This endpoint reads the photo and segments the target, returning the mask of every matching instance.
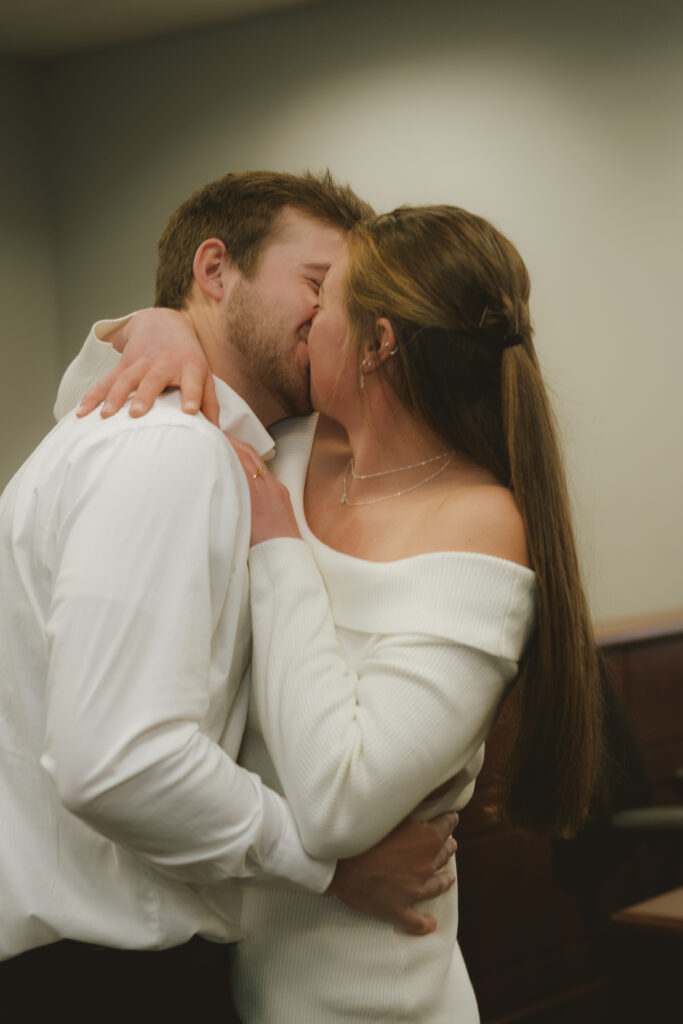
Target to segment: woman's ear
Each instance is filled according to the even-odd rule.
[[[379,318],[375,325],[375,333],[373,338],[367,342],[363,349],[361,367],[365,375],[374,371],[391,356],[395,355],[397,351],[397,343],[393,328],[388,318]]]
[[[230,261],[225,244],[219,238],[211,238],[206,240],[198,247],[193,260],[193,274],[196,284],[203,293],[214,300],[219,301],[224,297],[224,280],[223,273]]]
[[[383,317],[378,319],[375,326],[376,344],[375,358],[381,363],[390,357],[396,355],[398,348],[398,344],[392,324],[388,318]]]

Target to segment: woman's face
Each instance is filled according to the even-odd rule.
[[[344,281],[348,259],[347,246],[333,262],[325,277],[318,299],[319,307],[315,314],[308,338],[308,351],[310,363],[311,399],[313,407],[332,416],[342,408],[358,391],[358,369],[354,360],[347,357],[345,343],[348,327]]]

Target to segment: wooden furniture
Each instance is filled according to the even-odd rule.
[[[611,916],[613,931],[611,947],[612,959],[612,974],[615,1002],[620,1011],[620,1019],[629,1024],[640,1024],[651,1019],[659,1024],[679,1024],[683,1016],[683,994],[680,982],[680,974],[683,961],[683,886],[613,912]]]
[[[667,842],[651,843],[641,835],[623,836],[605,818],[572,842],[557,842],[501,827],[486,810],[495,801],[496,779],[504,769],[513,738],[512,714],[506,708],[487,746],[486,763],[473,801],[463,812],[457,835],[460,900],[460,942],[477,993],[483,1024],[598,1024],[627,1018],[614,1015],[622,995],[615,965],[615,927],[609,915],[683,882],[683,866],[680,878],[671,878],[672,865]],[[640,780],[634,770],[632,806],[681,804],[674,777],[683,764],[683,610],[662,617],[612,624],[595,631],[615,688],[630,721],[643,774]],[[630,805],[624,794],[619,811]]]
[[[683,886],[611,913],[611,919],[613,923],[626,928],[669,933],[678,936],[683,942]],[[683,956],[683,947],[680,954]]]

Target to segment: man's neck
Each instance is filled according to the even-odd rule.
[[[212,367],[212,372],[236,392],[247,404],[266,429],[291,414],[262,382],[254,379],[251,369],[242,353],[234,349],[225,353],[220,362],[220,373]]]
[[[263,382],[255,378],[250,361],[239,349],[227,342],[222,331],[214,318],[206,315],[202,309],[189,308],[187,312],[213,375],[222,380],[246,402],[259,420],[267,428],[291,413]]]

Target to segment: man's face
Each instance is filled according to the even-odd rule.
[[[240,277],[231,291],[225,310],[226,338],[244,355],[255,375],[267,388],[282,410],[282,417],[305,414],[311,410],[309,391],[309,364],[307,340],[321,284],[330,265],[344,247],[345,233],[291,209],[285,209],[280,216],[278,230],[263,252],[257,273],[251,280]]]

